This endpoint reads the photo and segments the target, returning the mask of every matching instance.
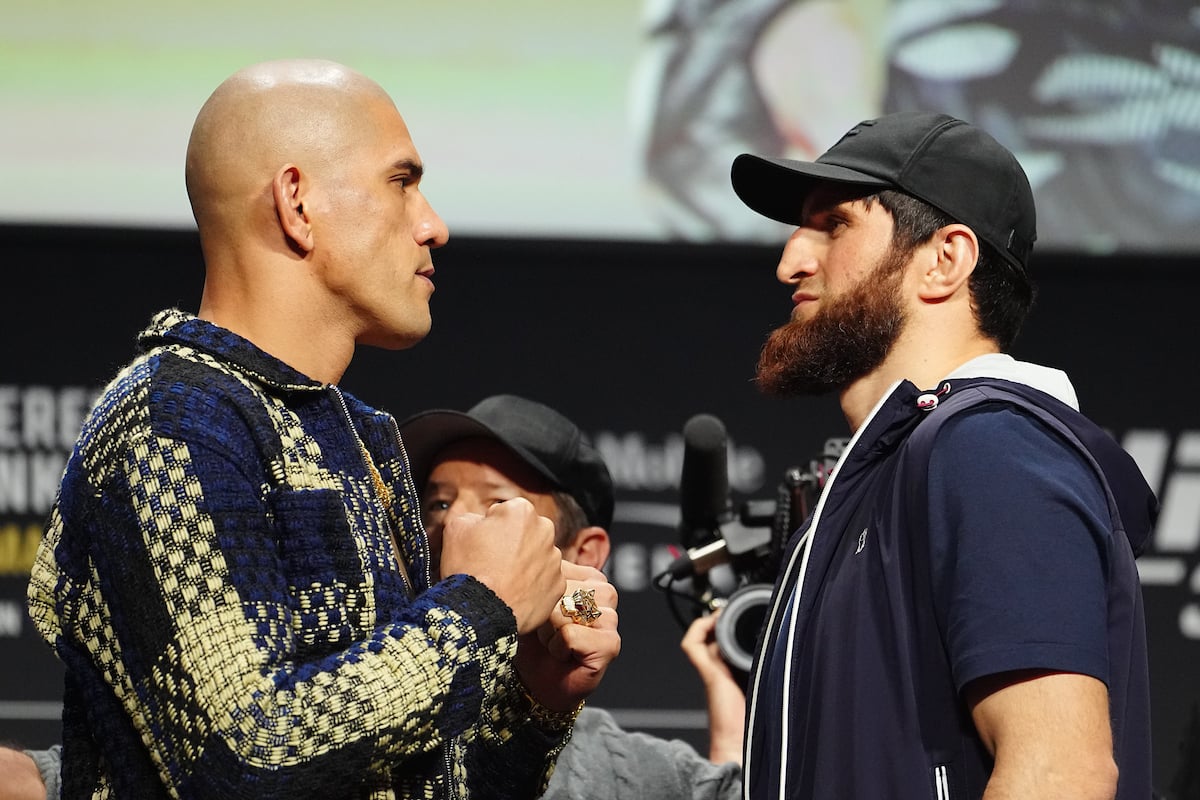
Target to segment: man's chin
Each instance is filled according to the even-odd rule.
[[[843,352],[840,347],[833,347],[826,343],[837,341],[833,335],[823,335],[808,324],[790,322],[773,332],[764,345],[757,365],[755,384],[763,394],[784,398],[819,396],[841,391],[867,370],[855,369],[852,354]]]
[[[817,381],[810,378],[770,372],[766,373],[760,371],[755,378],[755,386],[764,394],[785,399],[799,397],[820,396],[842,391],[843,386],[836,384]]]
[[[423,340],[430,333],[431,325],[424,326],[402,330],[368,333],[363,335],[357,340],[356,344],[387,350],[403,350],[411,348]]]

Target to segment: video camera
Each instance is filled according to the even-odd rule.
[[[684,629],[696,616],[722,609],[714,634],[723,659],[743,679],[748,674],[788,539],[800,527],[815,504],[829,474],[848,441],[840,438],[827,439],[821,456],[804,468],[792,466],[785,471],[773,499],[747,500],[735,508],[729,491],[727,429],[717,417],[700,413],[688,420],[683,429],[684,450],[680,484],[680,540],[685,552],[654,579],[654,585],[665,592],[674,617]],[[690,602],[690,617],[679,609],[678,600]]]

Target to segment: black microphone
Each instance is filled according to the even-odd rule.
[[[727,461],[727,439],[725,425],[716,417],[709,414],[697,414],[687,421],[683,429],[684,447],[680,483],[681,527],[685,543],[693,544],[694,533],[706,538],[729,518],[731,505]]]
[[[680,483],[681,529],[683,543],[689,548],[668,567],[667,572],[676,580],[706,573],[715,566],[733,561],[758,552],[770,544],[771,533],[769,528],[749,527],[752,518],[762,517],[762,512],[751,504],[745,506],[741,519],[733,513],[729,484],[726,428],[719,419],[709,414],[698,414],[689,419],[683,428],[684,448]]]
[[[684,447],[680,481],[681,539],[689,549],[667,569],[677,579],[705,572],[713,566],[728,560],[726,544],[721,534],[721,525],[729,519],[731,506],[727,460],[727,438],[725,426],[716,416],[698,413],[687,421],[683,429]]]

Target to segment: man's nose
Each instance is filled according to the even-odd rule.
[[[419,202],[415,210],[416,216],[414,224],[414,238],[419,245],[437,248],[447,243],[449,236],[448,226],[436,212],[422,194],[418,194]]]
[[[817,248],[813,232],[803,228],[798,228],[789,239],[785,246],[776,271],[777,280],[785,284],[795,284],[805,277],[812,275],[817,269]]]
[[[482,515],[486,513],[486,508],[480,503],[464,497],[460,495],[450,504],[445,513],[444,519],[448,520],[466,514],[473,513]]]

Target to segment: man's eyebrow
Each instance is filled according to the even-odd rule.
[[[422,164],[414,160],[405,158],[397,161],[391,166],[395,171],[408,172],[414,179],[420,179],[423,175],[424,169]]]
[[[855,214],[859,212],[855,205],[864,201],[864,197],[856,195],[847,196],[840,194],[819,195],[813,200],[811,195],[803,202],[801,210],[801,221],[806,222],[814,217],[826,215],[833,213],[846,214]]]
[[[805,203],[801,210],[799,223],[803,226],[811,225],[815,221],[831,213],[837,208],[837,204],[831,204],[827,202],[816,202],[812,203]]]

